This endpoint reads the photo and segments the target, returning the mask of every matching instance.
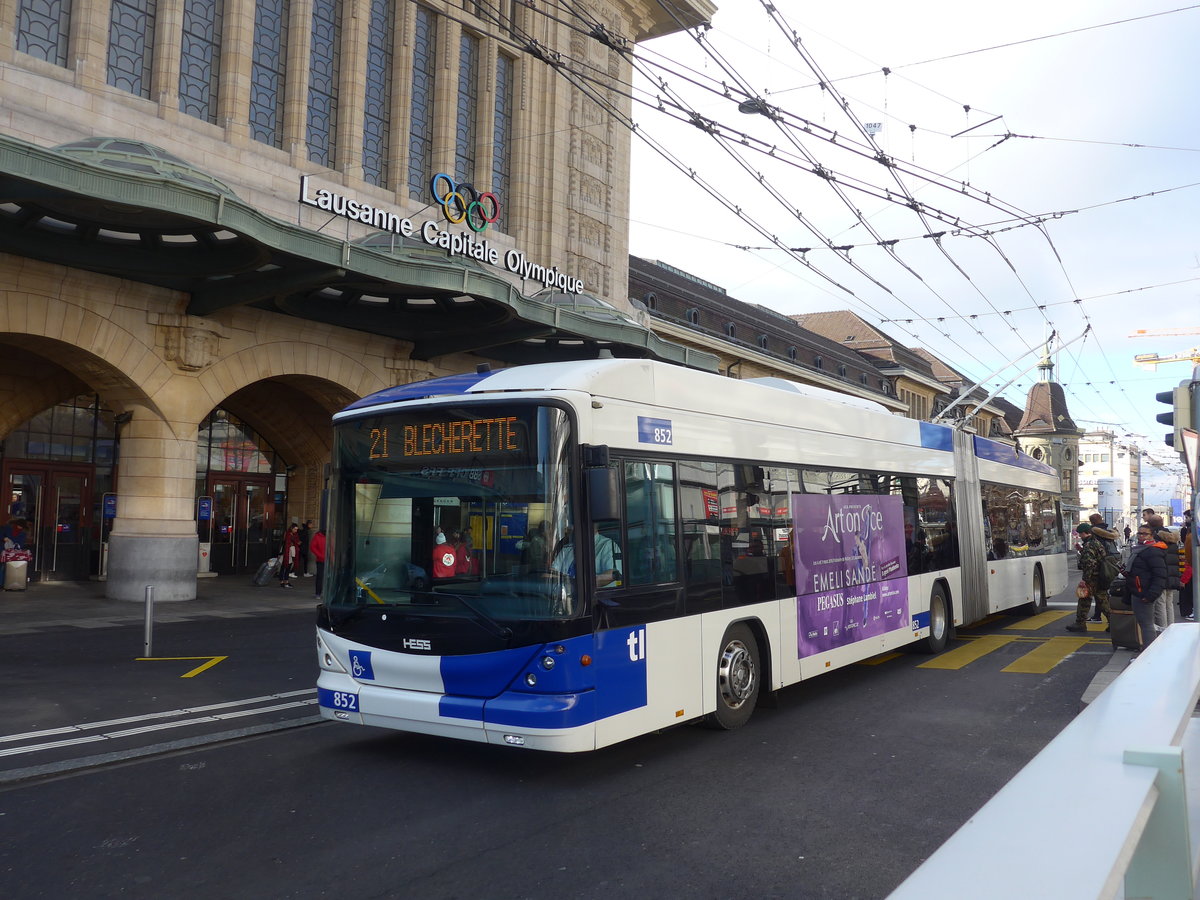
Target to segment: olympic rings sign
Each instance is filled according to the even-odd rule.
[[[473,231],[477,233],[481,232],[500,217],[500,204],[495,194],[491,192],[480,193],[470,184],[456,184],[450,176],[444,173],[438,173],[431,180],[431,193],[438,205],[440,205],[447,221],[454,224],[465,223]]]

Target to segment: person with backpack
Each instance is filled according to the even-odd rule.
[[[1100,538],[1095,534],[1092,526],[1088,523],[1081,523],[1076,526],[1076,532],[1082,537],[1082,546],[1080,552],[1080,570],[1088,589],[1088,595],[1078,599],[1075,622],[1071,625],[1066,626],[1066,630],[1072,632],[1086,632],[1089,608],[1095,603],[1096,620],[1110,617],[1107,588],[1115,575],[1105,578],[1105,565],[1109,556]]]
[[[1110,528],[1099,513],[1094,513],[1089,516],[1089,523],[1091,527],[1091,535],[1098,539],[1105,552],[1106,556],[1101,565],[1100,578],[1105,592],[1114,578],[1121,572],[1121,549],[1118,543],[1119,534]],[[1102,621],[1101,609],[1098,604],[1094,609],[1090,621],[1098,622]]]

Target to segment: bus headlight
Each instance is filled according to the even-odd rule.
[[[536,685],[537,681],[537,677],[536,673],[530,672],[525,675],[525,682],[528,686],[532,687]]]
[[[546,656],[541,660],[541,664],[544,669],[548,671],[553,669],[555,665],[555,659],[550,656]]]

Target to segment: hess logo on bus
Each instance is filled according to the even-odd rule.
[[[422,650],[426,651],[431,650],[431,640],[425,639],[405,638],[402,643],[403,648],[407,650]]]

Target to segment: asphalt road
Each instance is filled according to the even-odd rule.
[[[698,897],[883,898],[1076,715],[1084,688],[1111,655],[1106,643],[1087,644],[1044,673],[1003,672],[1032,646],[1014,640],[955,670],[921,667],[930,658],[904,654],[877,665],[854,666],[782,691],[779,709],[763,709],[739,732],[721,733],[685,726],[586,755],[556,756],[327,723],[233,740],[11,785],[0,793],[0,893],[5,898],[419,897],[423,898],[630,897],[650,894]],[[295,627],[307,652],[309,622],[273,616],[245,639],[248,656],[272,633],[290,647]],[[1012,825],[1029,830],[1030,840],[1046,840],[1033,818]],[[1001,618],[976,633],[1003,632],[1014,619]],[[262,659],[263,671],[291,669],[291,648],[281,666]],[[191,649],[201,651],[205,636],[193,631]]]

